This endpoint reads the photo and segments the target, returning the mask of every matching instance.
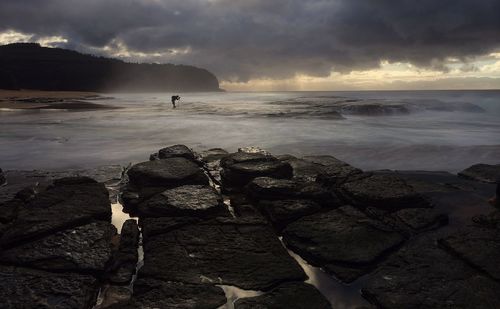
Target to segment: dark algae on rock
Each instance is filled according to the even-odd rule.
[[[488,179],[495,177],[495,167],[468,168],[459,176],[442,172],[406,171],[363,171],[331,156],[308,156],[300,158],[289,155],[276,156],[254,147],[242,148],[234,154],[218,148],[198,154],[185,145],[172,145],[152,154],[149,161],[137,163],[116,179],[116,169],[104,168],[78,172],[4,171],[0,195],[0,308],[198,308],[369,308],[499,308],[500,215],[486,202],[496,189]],[[124,220],[120,236],[111,222],[111,202],[116,203],[116,194],[125,210],[137,218]],[[348,297],[358,297],[354,303],[345,304],[336,289],[356,289]]]

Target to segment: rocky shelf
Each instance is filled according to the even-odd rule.
[[[471,167],[456,175],[444,172],[402,171],[363,171],[331,156],[309,156],[298,158],[291,155],[273,155],[257,148],[243,148],[234,154],[216,148],[197,154],[185,145],[173,145],[150,155],[150,160],[129,167],[109,166],[90,170],[52,171],[0,171],[0,308],[340,308],[344,307],[336,299],[339,293],[308,277],[311,269],[321,269],[322,275],[341,287],[358,287],[356,308],[500,308],[500,275],[498,265],[500,258],[500,212],[486,203],[495,191],[495,181],[500,174],[497,165],[480,165]]]

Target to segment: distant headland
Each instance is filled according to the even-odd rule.
[[[29,89],[59,91],[83,91],[106,92],[114,91],[135,92],[139,91],[150,92],[177,91],[221,91],[217,77],[206,69],[185,65],[163,64],[146,64],[128,63],[121,60],[89,55],[66,49],[43,47],[35,43],[17,43],[0,46],[0,89]]]

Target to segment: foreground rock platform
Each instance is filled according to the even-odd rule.
[[[499,308],[500,215],[487,202],[496,190],[484,171],[491,167],[469,168],[479,176],[471,177],[442,172],[408,171],[363,171],[329,155],[297,157],[290,155],[275,155],[255,147],[245,147],[232,154],[218,147],[198,154],[184,144],[161,148],[148,161],[139,163],[126,170],[119,168],[103,168],[85,172],[0,171],[0,251],[0,308],[220,308],[224,306],[239,308],[331,308],[330,299],[336,307],[387,308]],[[116,227],[111,224],[111,203],[116,203],[116,196],[133,218],[127,219],[126,214],[114,213]]]
[[[111,308],[134,308],[138,309],[147,308],[162,308],[199,309],[209,309],[218,308],[226,304],[227,300],[223,290],[219,287],[206,284],[190,284],[175,282],[168,282],[152,279],[138,279],[134,284],[134,294],[130,301],[118,304]]]
[[[498,262],[500,258],[500,217],[499,212],[495,212],[479,220],[474,224],[462,228],[458,231],[450,235],[439,240],[439,244],[453,254],[459,257],[468,264],[480,270],[495,280],[500,280],[500,270]]]
[[[181,185],[198,185],[208,184],[208,180],[197,164],[190,160],[182,157],[174,157],[166,159],[144,162],[133,166],[128,172],[128,176],[131,184],[137,186],[138,188],[151,187],[173,187]]]
[[[59,309],[74,308],[92,308],[98,293],[98,282],[93,276],[71,273],[52,273],[24,268],[20,268],[5,266],[0,266],[0,306],[3,308],[55,308]]]
[[[333,274],[342,281],[351,282],[368,271],[377,260],[401,244],[404,240],[403,236],[381,223],[371,219],[351,206],[344,206],[335,210],[314,215],[304,217],[287,226],[283,232],[285,242],[291,249],[299,254],[312,264],[322,267],[327,271]]]
[[[235,309],[285,308],[293,309],[308,308],[327,309],[332,308],[330,304],[313,286],[303,283],[284,283],[271,291],[261,296],[239,299],[235,304]]]
[[[433,238],[423,238],[403,248],[386,262],[384,266],[377,270],[363,289],[363,295],[373,303],[382,308],[498,308],[500,304],[499,283],[476,271],[461,260],[454,257],[438,247]]]
[[[140,278],[150,277],[166,281],[196,284],[218,284],[238,286],[243,289],[258,290],[267,290],[285,281],[304,280],[305,275],[300,267],[288,254],[270,228],[259,221],[242,221],[235,219],[221,219],[212,220],[183,226],[165,233],[146,238],[144,242],[144,264],[139,273]]]
[[[14,207],[8,220],[2,222],[0,242],[0,303],[2,308],[91,308],[95,305],[99,289],[100,279],[104,278],[113,254],[113,239],[116,235],[116,229],[111,223],[111,209],[108,191],[104,185],[88,177],[67,177],[58,179],[49,179],[45,187],[28,187],[17,193],[12,200],[5,202],[0,206],[2,211]]]
[[[270,155],[259,153],[236,152],[221,159],[221,164],[222,170],[221,172],[222,182],[226,188],[234,188],[243,187],[256,177],[270,177],[284,179],[291,178],[293,175],[293,170],[290,164],[281,161]]]
[[[205,185],[186,185],[166,190],[154,196],[138,205],[138,212],[141,217],[196,216],[203,217],[219,215],[224,215],[227,211],[223,204],[222,197],[211,186]]]
[[[57,271],[74,271],[100,273],[104,273],[108,262],[112,254],[110,245],[112,238],[116,233],[116,229],[107,222],[95,222],[92,223],[61,231],[35,241],[22,244],[10,249],[4,250],[0,253],[0,263],[21,265],[48,270]]]
[[[96,220],[110,221],[111,217],[111,212],[108,192],[102,183],[98,183],[94,180],[87,177],[75,177],[73,178],[64,178],[54,181],[53,185],[36,195],[31,199],[26,200],[18,199],[17,208],[15,212],[15,217],[1,236],[0,241],[0,246],[5,247],[13,246],[17,243],[41,237],[74,226],[81,225]]]
[[[357,177],[352,180],[348,178],[341,186],[338,191],[346,200],[355,205],[362,207],[372,206],[378,208],[389,210],[395,210],[404,208],[427,207],[432,207],[427,200],[426,200],[411,187],[400,178],[394,175],[384,175],[377,174],[373,175],[366,175],[366,177]]]

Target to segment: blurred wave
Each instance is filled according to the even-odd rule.
[[[296,155],[317,154],[330,154],[365,169],[409,169],[457,171],[475,163],[500,163],[500,91],[413,91],[381,92],[271,92],[239,93],[180,93],[181,101],[174,110],[170,103],[170,93],[122,94],[109,94],[112,98],[103,98],[100,103],[124,107],[114,110],[66,112],[60,111],[0,111],[0,167],[6,169],[89,167],[103,164],[136,162],[147,159],[149,153],[165,145],[183,143],[200,150],[215,147],[223,147],[233,151],[242,146],[260,146],[274,153],[288,153]]]

